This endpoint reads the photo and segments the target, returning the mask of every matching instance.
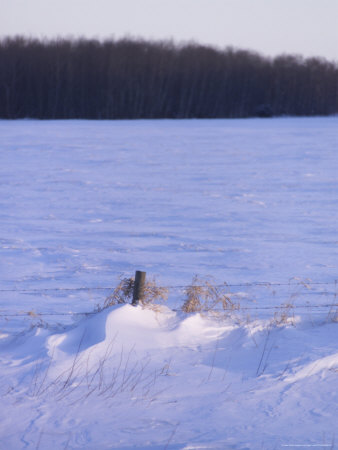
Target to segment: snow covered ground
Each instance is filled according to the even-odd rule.
[[[331,118],[251,120],[122,121],[0,121],[1,310],[0,317],[0,449],[108,448],[191,449],[203,448],[266,449],[310,447],[335,448],[338,437],[338,307],[336,298],[338,223],[338,117]],[[73,313],[90,312],[109,295],[119,276],[131,277],[136,269],[144,270],[161,285],[170,287],[168,305],[155,310],[121,304],[88,316]],[[195,274],[214,277],[215,284],[229,283],[228,293],[241,308],[226,314],[185,314],[179,310],[184,300],[184,288]]]

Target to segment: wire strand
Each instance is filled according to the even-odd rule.
[[[274,282],[260,281],[247,283],[229,284],[225,282],[223,284],[213,285],[217,288],[226,287],[257,287],[261,286],[266,287],[274,286],[295,287],[321,286],[332,286],[338,284],[338,279],[330,282],[310,282],[301,281],[293,282],[291,281],[287,283]],[[116,288],[113,286],[96,286],[88,287],[82,286],[84,287],[65,287],[45,288],[35,289],[20,288],[0,289],[0,292],[11,292],[34,293],[72,291],[82,291],[105,290],[113,290]],[[201,285],[190,284],[188,285],[166,285],[161,287],[169,289],[186,289],[190,287],[204,287]]]
[[[306,304],[299,305],[295,305],[287,306],[289,305],[269,306],[255,306],[241,307],[237,310],[219,308],[219,309],[216,308],[211,311],[221,311],[226,312],[246,310],[263,310],[290,309],[307,309],[316,308],[314,309],[323,308],[331,308],[338,307],[338,303],[331,303],[327,304],[314,304],[310,305]],[[4,310],[0,311],[0,317],[21,317],[28,316],[32,318],[37,318],[41,316],[77,316],[81,315],[85,316],[97,314],[100,310],[96,311],[74,312],[43,312],[39,313],[34,311],[26,311],[10,313],[6,313]],[[182,312],[184,310],[181,308],[173,308],[172,311],[178,312]],[[209,310],[202,310],[196,312],[206,312]]]
[[[303,287],[307,288],[310,286],[337,286],[337,280],[329,282],[308,282],[291,280],[289,283],[269,282],[258,282],[231,284],[224,283],[214,286],[218,288],[225,287],[269,287],[273,286],[284,287]],[[16,292],[21,293],[41,294],[47,292],[72,292],[83,291],[83,292],[96,290],[101,291],[111,291],[116,288],[112,286],[101,286],[87,287],[84,286],[80,287],[63,287],[32,289],[21,288],[0,289],[0,293]],[[40,313],[33,311],[11,312],[6,313],[6,310],[0,310],[0,317],[22,317],[27,316],[33,318],[44,316],[70,316],[91,315],[97,313],[97,311],[73,312],[40,312]],[[329,304],[320,304],[292,305],[291,308],[300,309],[317,308],[331,308],[338,307],[338,303],[331,303]],[[239,310],[275,310],[286,308],[285,304],[278,306],[241,306]],[[161,286],[168,289],[181,289],[185,290],[192,286],[198,288],[204,286],[191,284],[192,285],[173,285]],[[324,294],[320,292],[314,292],[309,289],[301,294]],[[177,308],[173,311],[182,311],[182,308]],[[220,309],[217,311],[225,311],[227,310]]]

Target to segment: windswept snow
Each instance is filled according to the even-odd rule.
[[[52,330],[37,328],[6,338],[1,345],[2,398],[1,419],[2,426],[1,437],[3,448],[66,448],[104,449],[111,448],[279,448],[284,444],[328,444],[332,449],[337,425],[337,324],[330,322],[313,323],[297,318],[281,326],[266,320],[243,322],[233,313],[229,317],[185,316],[162,306],[158,311],[123,305],[107,309],[64,329]]]
[[[338,220],[337,175],[338,118],[251,120],[112,121],[0,121],[1,149],[0,179],[2,232],[0,243],[3,287],[23,289],[90,286],[114,286],[118,274],[130,276],[136,269],[145,270],[162,284],[173,286],[189,285],[194,275],[213,275],[217,283],[235,284],[261,281],[286,283],[291,279],[331,282],[337,278],[337,224]],[[102,299],[102,292],[87,292],[67,293],[46,291],[43,295],[7,293],[8,303],[14,303],[21,309],[52,311],[56,302],[59,309],[89,310]],[[262,303],[262,296],[271,304],[272,290],[244,291]],[[290,292],[279,290],[274,295],[277,304],[281,303]],[[320,286],[319,291],[331,288]]]
[[[132,121],[103,122],[71,121],[48,122],[30,121],[0,121],[1,262],[0,363],[0,448],[9,449],[214,449],[274,449],[307,446],[335,449],[338,427],[338,355],[337,336],[338,306],[326,306],[337,303],[338,183],[337,175],[338,119],[332,118],[249,120]],[[103,303],[120,275],[130,277],[136,269],[146,270],[161,285],[170,286],[168,305],[148,308],[118,305],[92,313],[96,305]],[[229,295],[240,308],[225,313],[185,314],[179,310],[184,298],[184,288],[195,274],[214,277],[215,284],[228,283]],[[283,304],[283,309],[268,309]]]

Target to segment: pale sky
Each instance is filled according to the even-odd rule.
[[[34,37],[79,36],[103,38],[131,36],[155,39],[172,39],[177,42],[194,40],[200,43],[213,45],[222,48],[230,45],[239,48],[251,49],[270,56],[283,53],[300,54],[304,56],[319,56],[338,61],[338,0],[0,0],[0,37],[19,34]]]

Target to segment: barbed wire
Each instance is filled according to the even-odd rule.
[[[309,288],[312,286],[337,286],[338,280],[327,282],[317,282],[291,279],[289,282],[275,282],[259,281],[244,283],[236,283],[232,284],[226,283],[214,285],[215,288],[248,287],[303,287],[307,289],[301,294],[324,294],[320,292],[315,292]],[[82,286],[80,287],[65,287],[43,288],[10,288],[0,289],[0,293],[7,293],[11,292],[37,294],[41,294],[49,292],[88,292],[96,290],[99,291],[112,291],[117,287],[113,286]],[[24,317],[37,318],[45,316],[89,316],[97,313],[100,310],[77,312],[36,312],[33,310],[29,311],[9,312],[5,310],[0,310],[0,317]],[[276,306],[240,306],[240,311],[259,310],[274,310],[283,309],[287,307],[294,309],[308,309],[312,308],[317,309],[321,308],[324,309],[338,307],[338,303],[319,304],[286,305],[284,304]],[[160,287],[173,290],[177,289],[186,290],[190,287],[203,287],[203,285],[191,284],[187,285],[169,285],[162,286]],[[182,308],[173,308],[172,311],[183,311]],[[214,309],[214,311],[228,311],[221,309]]]
[[[223,284],[213,285],[213,286],[218,288],[225,287],[260,287],[258,286],[267,287],[281,286],[286,287],[299,287],[304,286],[302,287],[325,285],[332,285],[330,286],[338,285],[338,281],[336,280],[331,282],[309,282],[301,281],[284,283],[276,282],[257,282],[245,283],[231,284],[224,282]],[[185,289],[191,287],[204,287],[202,285],[189,284],[191,285],[171,286],[163,286],[167,288],[172,288]]]
[[[253,310],[260,310],[297,309],[316,309],[323,308],[321,309],[334,308],[338,307],[338,303],[329,303],[327,304],[312,304],[292,305],[286,304],[271,306],[240,306],[239,309],[234,309],[213,308],[212,311],[219,312],[231,312]],[[40,312],[30,311],[14,312],[8,313],[4,310],[0,310],[0,317],[23,317],[27,316],[31,318],[36,318],[46,316],[87,316],[94,315],[108,308],[102,308],[102,309],[90,311],[80,312]],[[185,311],[181,308],[172,308],[171,310],[175,312],[182,312]],[[197,312],[208,312],[208,310],[202,310]]]
[[[37,318],[41,316],[88,316],[92,315],[97,314],[98,311],[84,312],[59,312],[61,313],[53,312],[43,312],[39,313],[34,311],[26,311],[14,313],[7,313],[3,311],[0,310],[0,317],[23,317],[27,316],[31,318]]]
[[[294,287],[323,286],[327,285],[336,286],[338,285],[338,280],[327,282],[298,281],[297,281],[292,280],[288,283],[282,282],[254,281],[256,282],[231,284],[225,282],[221,284],[213,285],[217,288],[226,287],[275,287]],[[66,287],[44,288],[8,288],[0,289],[1,293],[11,292],[34,293],[72,291],[76,292],[77,291],[110,290],[114,290],[115,286],[93,286],[89,287],[84,286],[80,287]],[[160,287],[168,289],[187,289],[192,286],[197,287],[204,287],[201,285],[189,284],[187,285],[165,285]]]
[[[103,290],[113,290],[116,288],[111,286],[109,287],[77,287],[73,288],[69,287],[63,288],[44,288],[36,289],[18,288],[4,289],[0,289],[0,292],[12,292],[33,293],[41,293],[45,292],[70,291],[82,291]]]

